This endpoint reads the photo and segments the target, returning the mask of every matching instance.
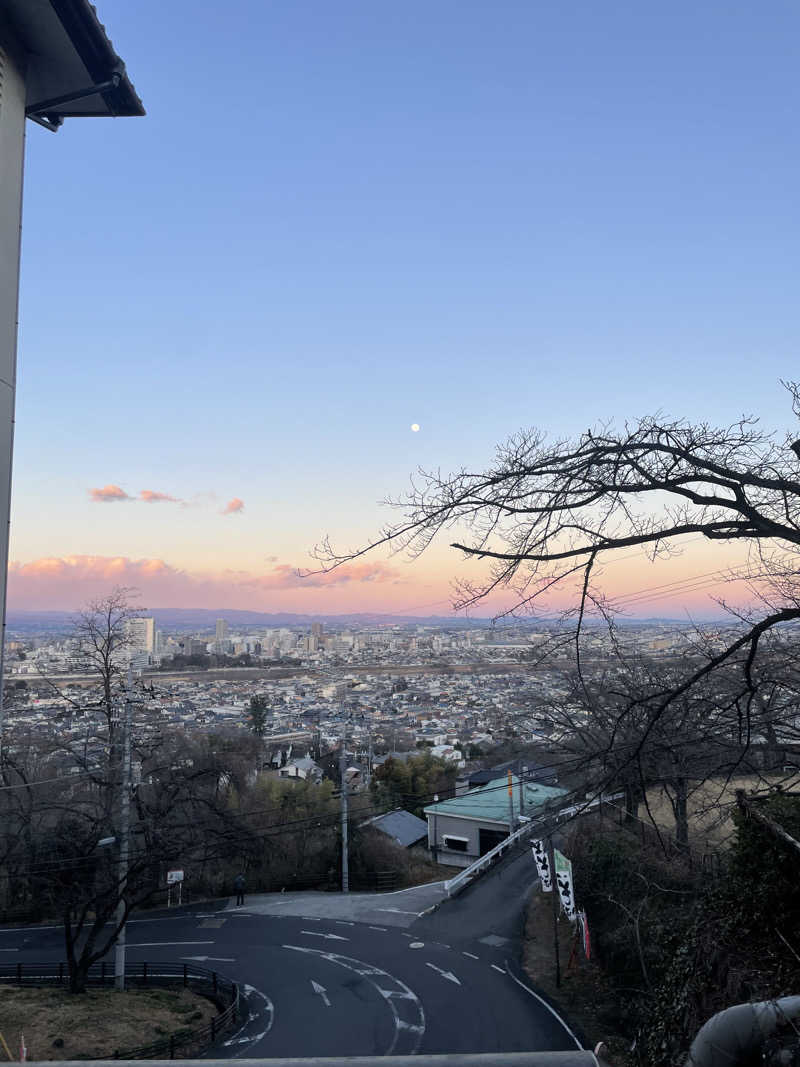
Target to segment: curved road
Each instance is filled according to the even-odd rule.
[[[134,920],[128,925],[128,958],[131,962],[188,960],[223,973],[244,985],[250,1015],[239,1031],[229,1036],[214,1055],[256,1057],[413,1054],[420,1053],[574,1050],[581,1045],[563,1020],[523,982],[516,968],[524,902],[535,877],[530,853],[514,856],[454,901],[444,901],[428,915],[414,909],[430,899],[430,888],[383,895],[294,894],[251,897],[243,909],[227,905],[205,911],[187,909]],[[32,927],[0,930],[0,958],[7,963],[50,961],[63,958],[62,935],[59,927]]]

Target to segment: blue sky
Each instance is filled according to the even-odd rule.
[[[28,131],[12,558],[25,563],[48,557],[159,559],[186,573],[262,572],[267,563],[298,564],[322,532],[357,542],[386,520],[376,501],[401,490],[414,466],[479,465],[497,442],[522,426],[541,425],[557,437],[602,420],[653,412],[725,422],[751,410],[782,431],[792,418],[778,378],[795,376],[800,325],[797,314],[800,12],[795,3],[602,3],[232,0],[224,5],[184,0],[98,0],[98,10],[149,112],[145,119],[70,120],[56,136],[32,125]],[[88,489],[108,485],[165,492],[194,506],[92,503]],[[407,582],[411,599],[445,578],[443,553]],[[240,515],[219,514],[234,496],[246,504]]]

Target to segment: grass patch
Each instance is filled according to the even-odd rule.
[[[195,1030],[207,1025],[218,1013],[217,1006],[204,997],[185,989],[178,992],[161,989],[118,991],[91,988],[85,995],[73,995],[59,989],[0,986],[0,1029],[14,1057],[19,1057],[20,1034],[24,1034],[29,1060],[72,1060],[96,1057],[112,1057],[116,1050],[123,1052],[163,1039],[181,1030]],[[0,1059],[6,1060],[5,1052],[1,1050]]]

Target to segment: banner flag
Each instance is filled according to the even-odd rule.
[[[591,940],[588,919],[585,911],[578,911],[578,918],[581,930],[584,953],[587,960],[591,960]]]
[[[558,889],[563,910],[569,920],[575,921],[577,914],[575,906],[572,873],[572,863],[556,848],[554,854],[556,884]]]
[[[547,849],[544,840],[532,840],[531,845],[534,858],[541,883],[542,892],[552,892],[552,874]]]

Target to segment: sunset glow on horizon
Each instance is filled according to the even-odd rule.
[[[582,5],[580,18],[558,5],[469,5],[410,1],[389,15],[367,0],[341,5],[275,5],[246,0],[233,24],[225,5],[104,0],[102,14],[148,110],[146,117],[105,124],[67,121],[57,137],[35,124],[28,128],[9,588],[9,609],[73,609],[117,584],[138,588],[146,605],[337,613],[363,611],[448,615],[455,583],[479,569],[441,541],[415,562],[374,554],[330,574],[300,578],[324,537],[344,553],[358,549],[399,513],[379,502],[401,498],[416,471],[487,471],[498,445],[524,428],[539,427],[550,442],[653,413],[723,427],[750,413],[779,438],[797,424],[781,380],[793,377],[800,330],[791,279],[798,270],[793,173],[800,159],[792,118],[800,104],[794,49],[800,15],[786,3],[766,18],[756,6],[731,15],[726,4]],[[608,562],[597,584],[636,616],[719,616],[713,596],[746,602],[748,589],[721,576],[742,557],[726,545],[691,542],[680,557],[649,562],[644,554]],[[198,69],[214,69],[215,87],[200,110],[186,104]],[[473,609],[489,617],[514,603],[508,590]],[[541,608],[557,612],[570,598],[561,591]],[[174,50],[191,26],[191,49]],[[265,100],[255,115],[241,100]]]

